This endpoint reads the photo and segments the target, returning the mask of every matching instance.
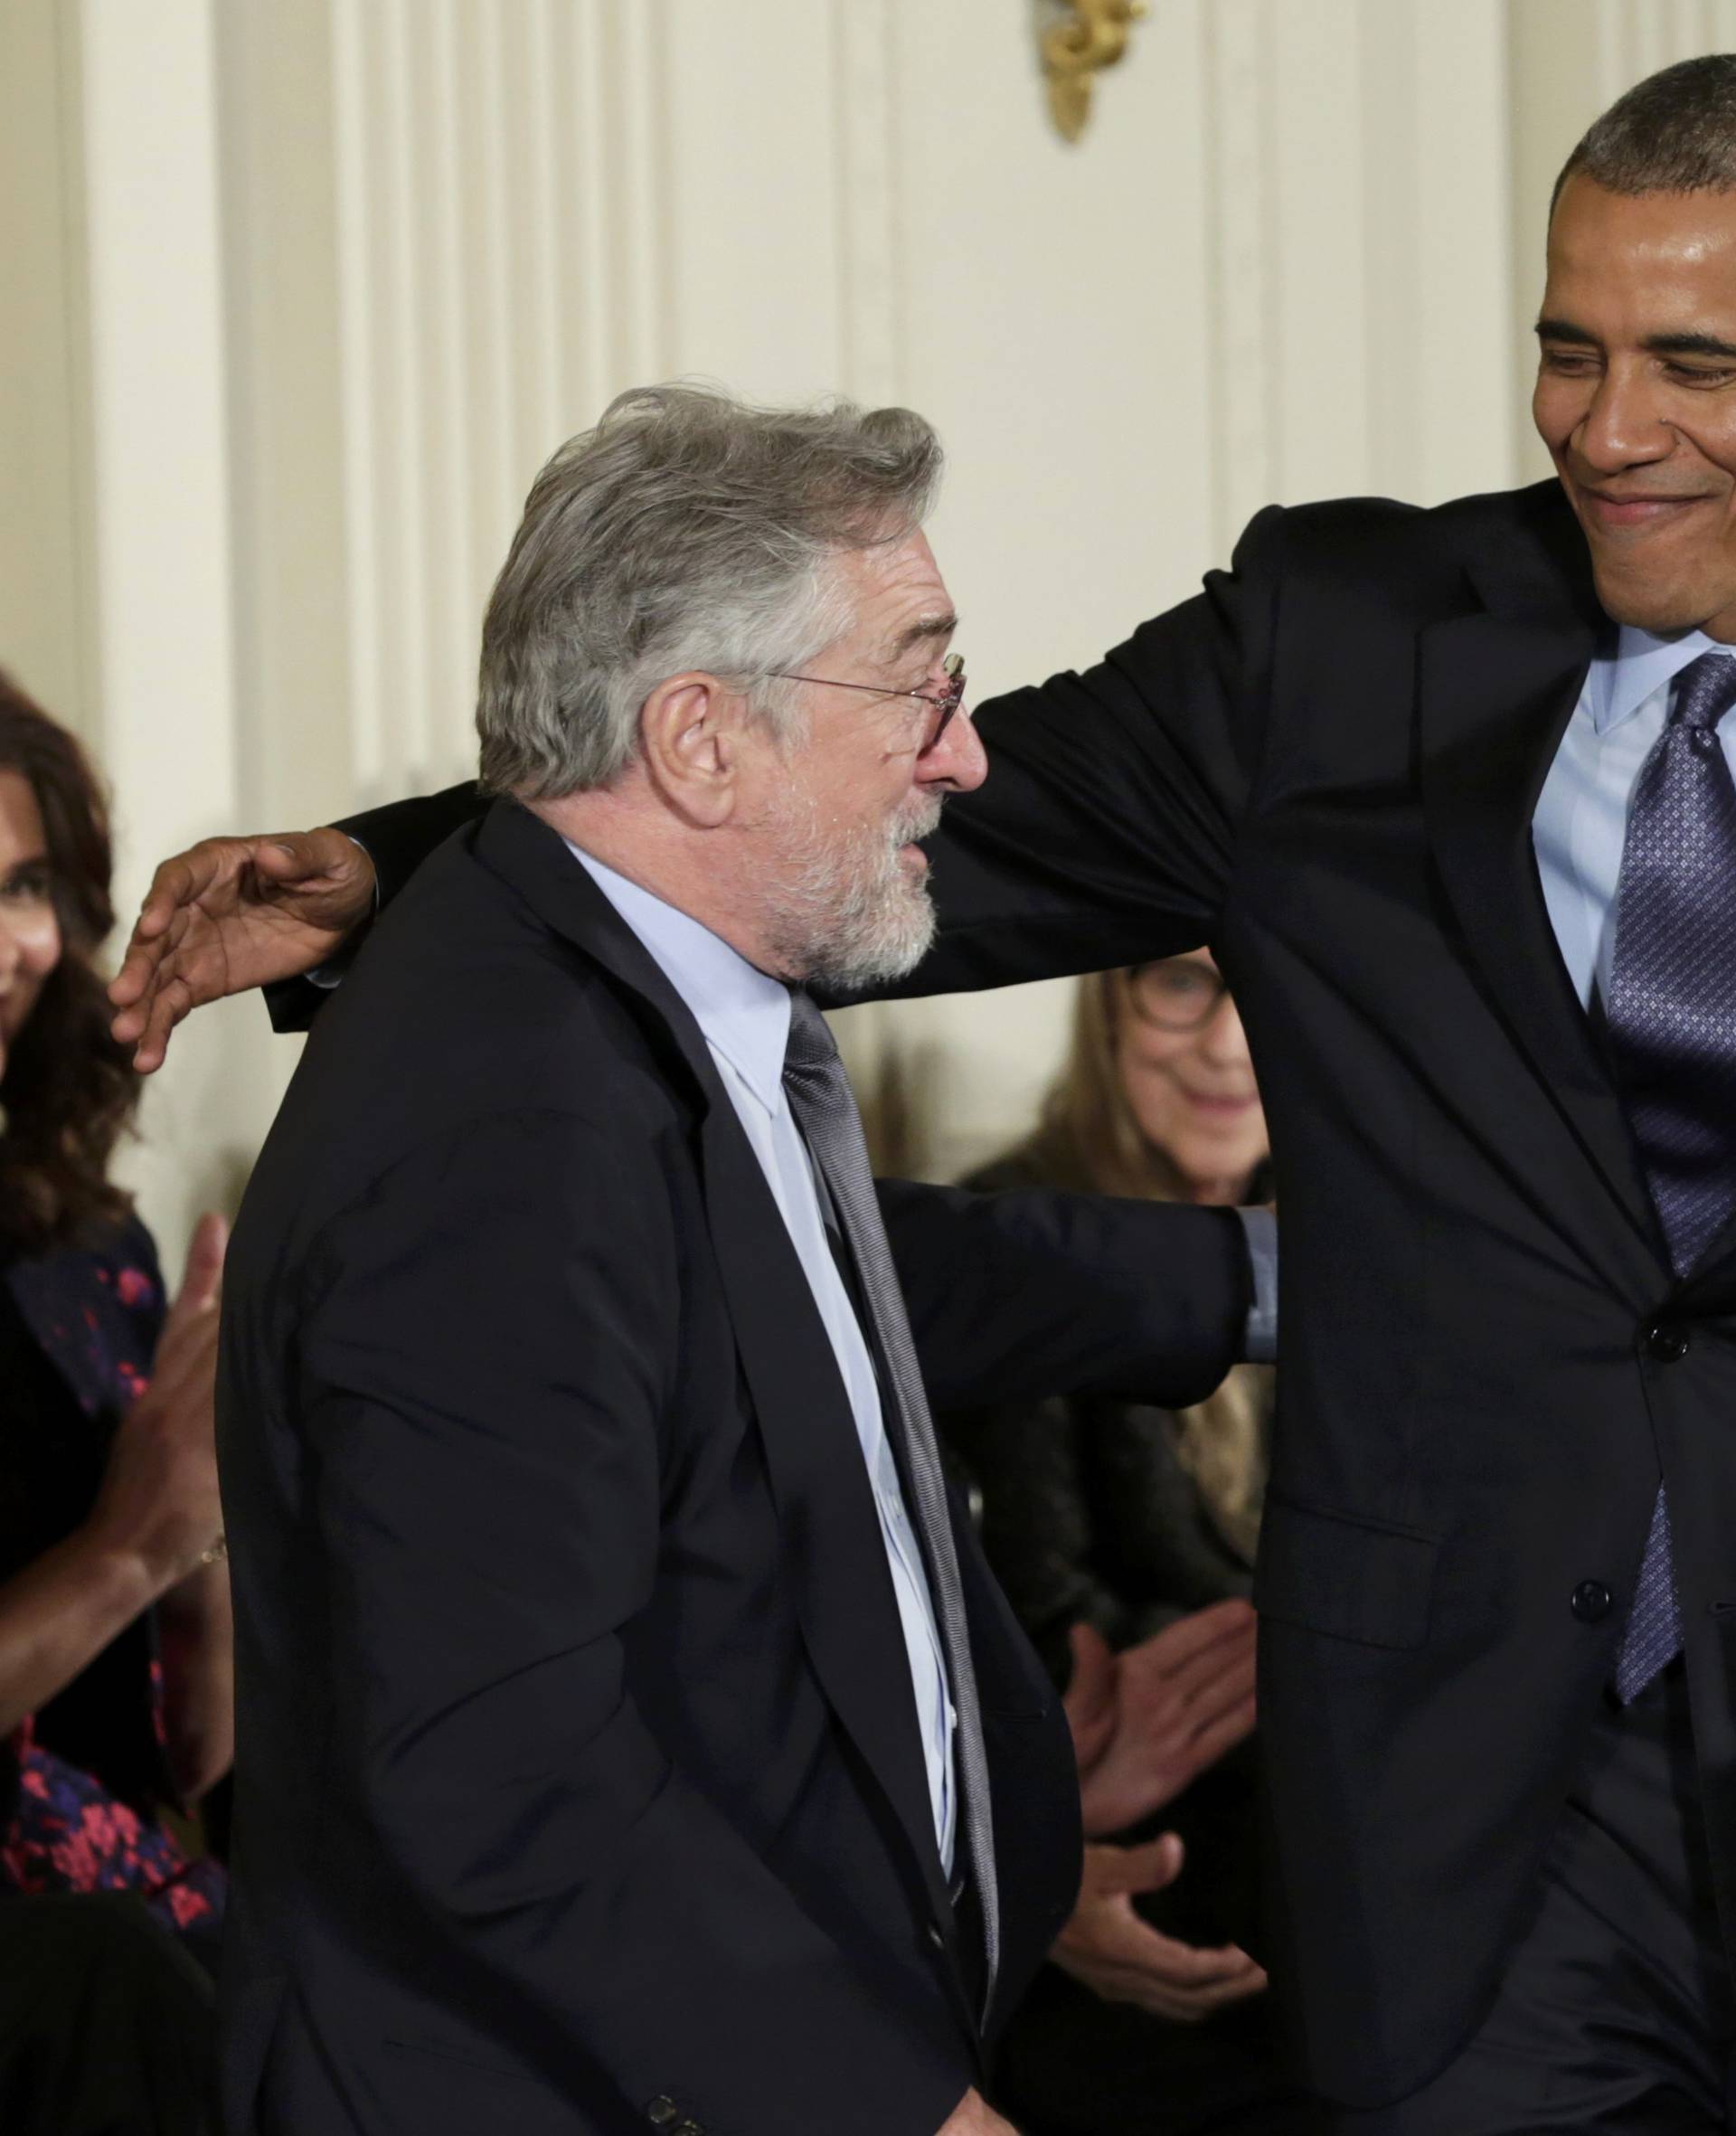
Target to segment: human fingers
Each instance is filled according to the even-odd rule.
[[[1068,1637],[1072,1667],[1066,1698],[1088,1706],[1113,1695],[1116,1665],[1113,1652],[1102,1636],[1087,1621],[1077,1622],[1070,1627]]]
[[[1252,1605],[1241,1598],[1231,1598],[1191,1613],[1120,1655],[1121,1668],[1143,1674],[1171,1674],[1194,1661],[1198,1656],[1225,1643],[1251,1645],[1258,1622]]]
[[[221,882],[236,880],[247,860],[247,841],[222,837],[205,839],[158,865],[133,928],[127,959],[109,988],[110,997],[118,1003],[136,999],[141,988],[128,974],[134,969],[133,950],[159,939],[166,932],[177,913],[206,895]]]
[[[1074,1742],[1076,1759],[1081,1767],[1089,1767],[1101,1755],[1112,1734],[1118,1702],[1118,1675],[1115,1657],[1107,1643],[1091,1625],[1081,1622],[1070,1627],[1069,1639],[1072,1659],[1071,1672],[1062,1704]]]
[[[171,1033],[199,1004],[199,997],[187,979],[176,973],[157,981],[146,1000],[115,1019],[114,1035],[123,1043],[135,1038],[133,1065],[139,1073],[150,1073],[161,1066],[166,1055]]]
[[[254,865],[260,877],[284,890],[306,885],[329,893],[336,898],[339,908],[333,916],[335,924],[347,924],[364,918],[373,897],[374,868],[371,857],[355,841],[330,826],[307,831],[275,834],[252,842]]]
[[[202,1394],[214,1377],[219,1338],[219,1315],[212,1310],[187,1314],[166,1324],[156,1350],[146,1401],[153,1408],[173,1408],[193,1394]]]
[[[1204,1771],[1252,1734],[1257,1723],[1257,1698],[1251,1694],[1229,1709],[1199,1733],[1194,1746],[1194,1757],[1197,1771]]]
[[[218,1304],[229,1232],[227,1221],[219,1212],[209,1211],[201,1216],[190,1241],[182,1286],[173,1309],[177,1315],[203,1312]]]
[[[1088,1876],[1099,1893],[1131,1895],[1156,1892],[1175,1882],[1185,1862],[1185,1848],[1178,1833],[1170,1832],[1135,1847],[1098,1846],[1089,1848]]]
[[[1120,1706],[1129,1746],[1141,1745],[1146,1755],[1160,1763],[1175,1758],[1198,1763],[1194,1747],[1200,1735],[1254,1696],[1258,1669],[1253,1651],[1222,1645],[1201,1651],[1174,1674],[1149,1677],[1124,1687]]]
[[[1126,1922],[1111,1945],[1116,1962],[1137,1970],[1146,1980],[1172,1993],[1205,1998],[1224,1991],[1246,1994],[1266,1984],[1263,1970],[1240,1946],[1197,1946],[1163,1934],[1128,1908]]]
[[[1252,1650],[1211,1649],[1201,1659],[1204,1666],[1193,1667],[1172,1680],[1177,1706],[1184,1713],[1189,1725],[1198,1728],[1216,1719],[1224,1711],[1252,1695],[1257,1682],[1258,1667]]]
[[[1131,2002],[1153,2013],[1182,2022],[1196,2022],[1217,2008],[1261,1991],[1267,1984],[1265,1973],[1245,1952],[1232,1946],[1208,1948],[1191,1945],[1162,1934],[1135,1913],[1127,1897],[1122,1896],[1080,1904],[1051,1953],[1056,1962],[1107,1999]]]
[[[1269,1985],[1268,1976],[1250,1961],[1244,1969],[1221,1980],[1199,1986],[1175,1987],[1147,1975],[1137,1975],[1124,1999],[1171,2022],[1187,2025],[1200,2024],[1222,2009],[1265,1992]]]

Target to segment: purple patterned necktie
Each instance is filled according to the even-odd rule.
[[[1678,1280],[1690,1274],[1736,1208],[1736,788],[1717,727],[1736,699],[1736,655],[1711,651],[1698,657],[1675,676],[1667,725],[1640,770],[1625,841],[1617,891],[1615,948],[1606,1012],[1625,1104]],[[1660,1488],[1616,1672],[1617,1695],[1628,1704],[1679,1653],[1684,1640],[1665,1492]]]

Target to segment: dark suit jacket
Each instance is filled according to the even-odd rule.
[[[320,1025],[248,1189],[227,1271],[219,1433],[238,1619],[238,1805],[225,2066],[231,2129],[315,2136],[712,2129],[774,2136],[926,2136],[979,2075],[982,2030],[967,1949],[941,1876],[897,1609],[847,1398],[784,1224],[697,1029],[653,963],[550,830],[507,802],[448,844],[382,922]],[[1239,1346],[1249,1281],[1239,1224],[1132,1203],[889,1187],[883,1208],[936,1402],[1032,1385],[1117,1385],[1185,1400],[1212,1385]],[[1073,1902],[1078,1878],[1077,1783],[1060,1707],[961,1522],[958,1539],[992,1777],[1005,1957],[991,2024],[1017,1996]]]
[[[953,799],[933,852],[943,934],[918,984],[937,992],[1126,963],[1209,941],[1235,988],[1266,1096],[1284,1222],[1284,1366],[1256,1598],[1262,1611],[1261,1714],[1278,1845],[1269,1959],[1320,2087],[1354,2103],[1390,2101],[1447,2063],[1487,2007],[1535,1893],[1541,1864],[1619,1643],[1661,1470],[1667,1477],[1716,1891],[1728,1940],[1736,1919],[1736,1242],[1726,1235],[1691,1282],[1675,1282],[1617,1091],[1552,939],[1532,850],[1529,819],[1603,627],[1579,532],[1554,483],[1423,511],[1373,500],[1263,513],[1203,595],[1147,624],[1098,667],[984,704],[977,715],[992,769],[979,792]],[[468,802],[460,791],[366,834],[392,868]]]

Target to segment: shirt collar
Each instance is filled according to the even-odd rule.
[[[791,1014],[790,995],[783,983],[757,969],[703,923],[609,867],[569,840],[564,842],[656,962],[693,1016],[708,1044],[727,1060],[766,1111],[775,1112],[783,1101],[783,1075]]]
[[[1708,650],[1730,650],[1697,629],[1675,638],[1661,638],[1634,626],[1621,626],[1614,651],[1603,653],[1594,661],[1590,683],[1590,707],[1594,726],[1600,735],[1621,724],[1694,659]]]

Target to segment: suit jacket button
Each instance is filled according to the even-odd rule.
[[[1688,1352],[1691,1344],[1688,1331],[1677,1322],[1659,1321],[1646,1330],[1644,1339],[1646,1350],[1654,1360],[1665,1364],[1680,1361]]]
[[[1584,1623],[1597,1623],[1608,1615],[1613,1604],[1613,1597],[1609,1587],[1601,1581],[1589,1580],[1580,1583],[1574,1590],[1571,1601],[1571,1611],[1576,1619]]]
[[[672,2136],[704,2136],[702,2125],[690,2118],[681,2122],[672,2131]]]
[[[660,2095],[650,2102],[646,2109],[648,2120],[659,2129],[666,2129],[680,2117],[680,2110],[674,2100],[665,2095]]]

